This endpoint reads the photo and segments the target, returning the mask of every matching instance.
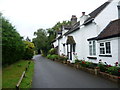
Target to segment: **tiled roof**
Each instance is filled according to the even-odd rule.
[[[110,38],[115,37],[120,37],[120,19],[116,19],[118,20],[115,20],[109,23],[107,27],[106,25],[106,28],[100,33],[96,39],[98,40]]]
[[[64,34],[67,35],[79,29],[80,22],[78,21],[77,23],[73,25],[71,29],[67,32]]]
[[[103,4],[88,15],[91,16],[83,23],[85,23],[92,20],[93,19],[107,6],[107,4],[108,6],[110,2],[106,2]]]

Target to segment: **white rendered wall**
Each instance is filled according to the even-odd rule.
[[[102,11],[101,12],[95,19],[94,22],[96,22],[98,26],[99,29],[98,34],[112,21],[116,19],[118,19],[118,11],[117,4],[118,6],[118,1],[120,1],[120,0],[114,0]]]
[[[120,36],[118,39],[118,61],[120,65]]]
[[[118,62],[118,38],[110,38],[112,39],[107,39],[98,41],[98,45],[100,42],[110,41],[111,43],[111,53],[112,57],[102,57],[98,56],[98,60],[101,59],[103,63],[104,62],[105,62],[109,63],[107,64],[116,65],[113,63]],[[97,48],[99,49],[99,47]],[[98,51],[99,51],[100,50],[98,50]]]

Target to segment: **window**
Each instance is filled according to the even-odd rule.
[[[73,52],[75,52],[75,50],[76,44],[73,44]]]
[[[93,55],[96,55],[96,45],[94,40],[93,43]]]
[[[96,55],[96,42],[94,41],[90,41],[89,44],[89,54],[92,55]]]
[[[105,45],[106,43],[106,54],[110,54],[111,52],[110,46],[110,42],[106,42]]]
[[[100,54],[111,54],[111,47],[110,42],[103,42],[105,43],[100,43]]]
[[[118,7],[117,5],[118,9],[118,18],[120,18],[120,1]]]
[[[65,44],[63,44],[63,49],[65,55]]]

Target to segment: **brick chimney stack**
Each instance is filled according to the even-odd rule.
[[[85,12],[82,12],[82,16],[86,15],[85,14]]]
[[[73,24],[77,23],[77,19],[76,15],[72,15],[71,21],[71,25],[75,25]]]

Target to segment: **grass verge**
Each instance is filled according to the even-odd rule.
[[[22,74],[25,69],[25,68],[28,63],[28,61],[26,60],[23,60],[19,61],[9,66],[2,68],[2,88],[15,88],[15,87],[19,80]],[[33,73],[32,71],[31,73]]]
[[[20,88],[31,88],[32,81],[33,73],[32,73],[34,70],[34,62],[32,60],[31,62],[27,71],[26,70],[25,78],[23,78],[23,81],[21,83]]]

